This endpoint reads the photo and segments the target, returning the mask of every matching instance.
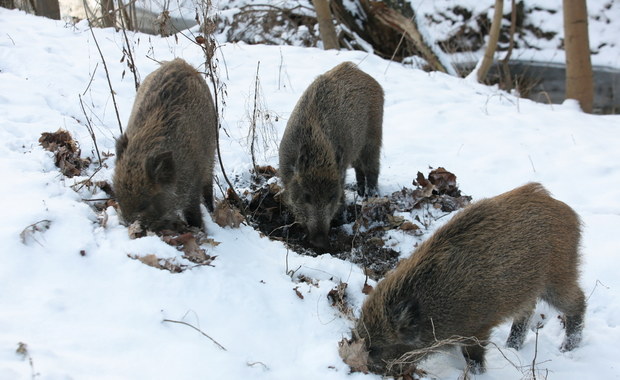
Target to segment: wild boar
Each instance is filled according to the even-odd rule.
[[[199,228],[203,226],[200,204],[203,198],[208,210],[213,211],[213,197],[212,182],[217,133],[217,123],[215,109],[208,86],[196,69],[181,59],[175,59],[166,63],[147,76],[138,90],[126,130],[116,142],[116,166],[113,180],[114,190],[124,221],[129,224],[137,221],[146,229],[156,231],[167,229],[180,230],[188,224]]]
[[[344,205],[344,182],[347,168],[352,165],[356,172],[357,190],[360,195],[376,195],[380,161],[384,96],[381,86],[372,77],[360,70],[352,62],[345,62],[316,78],[299,99],[288,122],[279,147],[279,167],[285,190],[284,201],[289,205],[297,221],[307,229],[309,242],[317,248],[327,248],[329,244],[328,234],[331,221],[338,212],[342,212]]]
[[[380,282],[363,304],[360,317],[353,332],[353,343],[362,339],[368,359],[368,368],[375,372],[386,372],[386,363],[412,351],[426,348],[440,341],[456,337],[472,338],[461,340],[463,354],[474,371],[483,372],[485,348],[491,329],[510,317],[514,319],[507,345],[518,350],[524,341],[528,323],[538,299],[542,299],[565,314],[566,335],[561,349],[565,351],[574,349],[581,340],[585,307],[584,294],[578,283],[579,267],[580,221],[576,213],[566,204],[551,197],[545,188],[537,183],[530,183],[498,196],[479,201],[462,210],[418,247],[410,257],[404,260]],[[414,362],[421,357],[413,355]]]

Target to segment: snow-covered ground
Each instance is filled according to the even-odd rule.
[[[174,274],[145,265],[127,255],[177,257],[180,253],[154,236],[131,240],[111,207],[104,228],[86,200],[106,196],[75,185],[95,172],[94,163],[83,177],[65,178],[54,165],[52,155],[37,144],[41,133],[67,129],[81,145],[83,156],[96,158],[79,100],[80,95],[94,126],[99,150],[112,153],[119,130],[103,66],[86,23],[73,26],[0,8],[0,223],[0,379],[380,379],[377,375],[352,374],[337,354],[337,342],[348,334],[353,322],[341,316],[325,297],[340,281],[348,283],[347,294],[355,311],[362,305],[364,276],[360,267],[324,254],[315,258],[288,252],[283,244],[268,240],[250,227],[220,228],[205,214],[208,235],[220,245],[204,247],[215,257],[213,267],[202,266]],[[278,142],[298,97],[317,75],[344,61],[353,61],[380,82],[386,94],[380,193],[388,194],[410,184],[416,173],[441,166],[457,174],[461,189],[475,199],[493,196],[529,181],[538,181],[579,213],[584,221],[582,286],[589,298],[583,344],[571,353],[558,351],[564,333],[554,310],[539,306],[548,318],[537,339],[531,331],[521,352],[502,348],[510,325],[502,324],[491,337],[500,348],[489,347],[488,372],[477,379],[529,379],[534,356],[536,378],[561,379],[620,378],[620,286],[618,253],[620,162],[620,117],[582,114],[574,101],[552,106],[533,103],[468,80],[406,68],[361,52],[339,52],[295,47],[224,44],[218,52],[221,78],[227,86],[221,142],[224,163],[230,176],[247,176],[251,166],[247,136],[257,62],[265,108],[271,113]],[[200,68],[203,52],[185,37],[165,38],[130,33],[141,78],[156,68],[158,61],[181,57]],[[123,125],[129,116],[135,93],[132,75],[122,59],[123,36],[111,29],[94,30],[106,60]],[[423,364],[430,378],[458,379],[465,361],[456,354],[436,356]],[[115,159],[110,158],[92,180],[111,180]],[[260,163],[277,166],[277,144],[271,144]],[[46,219],[50,228],[33,234],[22,234],[26,227]],[[225,352],[195,329],[163,320],[183,321],[197,327],[225,347]],[[296,280],[300,274],[315,281],[311,284]],[[300,268],[292,278],[285,271]],[[17,353],[20,342],[28,346]]]

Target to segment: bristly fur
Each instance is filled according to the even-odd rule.
[[[206,82],[194,68],[179,58],[166,63],[146,77],[137,94],[126,131],[117,141],[117,153],[114,180],[114,188],[123,218],[128,224],[137,221],[152,230],[171,229],[180,229],[186,224],[202,227],[200,203],[203,199],[209,210],[213,210],[212,176],[217,135],[217,123],[214,105]]]
[[[463,353],[470,364],[480,371],[484,370],[484,346],[477,343],[487,341],[492,328],[509,318],[514,318],[507,346],[517,349],[523,344],[529,320],[538,299],[542,299],[566,315],[566,337],[561,349],[570,350],[577,346],[581,338],[585,308],[585,297],[578,283],[580,259],[578,251],[580,243],[580,221],[576,213],[564,203],[552,198],[540,184],[530,183],[498,196],[479,201],[462,210],[424,242],[381,281],[365,302],[353,336],[364,338],[369,352],[369,368],[380,372],[385,370],[385,363],[398,358],[404,353],[433,345],[438,340],[448,339],[454,336],[475,337],[476,341],[463,347]]]
[[[327,234],[331,221],[343,205],[345,172],[350,165],[355,168],[359,195],[374,195],[377,191],[377,180],[379,171],[384,98],[382,87],[372,77],[360,70],[352,62],[345,62],[320,76],[306,89],[292,112],[280,144],[279,156],[280,172],[285,188],[285,199],[295,215],[297,221],[307,228],[311,244],[323,248],[327,247]]]

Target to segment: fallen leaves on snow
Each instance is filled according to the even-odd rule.
[[[42,133],[39,142],[42,147],[47,150],[54,153],[55,161],[55,165],[60,168],[63,175],[70,177],[79,176],[82,170],[88,167],[91,161],[88,158],[84,159],[80,157],[81,151],[77,143],[68,131],[61,129],[55,132],[46,132]]]

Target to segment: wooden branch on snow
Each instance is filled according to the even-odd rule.
[[[448,70],[442,64],[437,56],[426,43],[423,38],[416,25],[412,20],[405,17],[394,9],[388,7],[385,3],[379,2],[372,2],[371,5],[372,14],[378,21],[388,27],[397,31],[402,34],[404,38],[412,42],[433,70],[448,73]]]

